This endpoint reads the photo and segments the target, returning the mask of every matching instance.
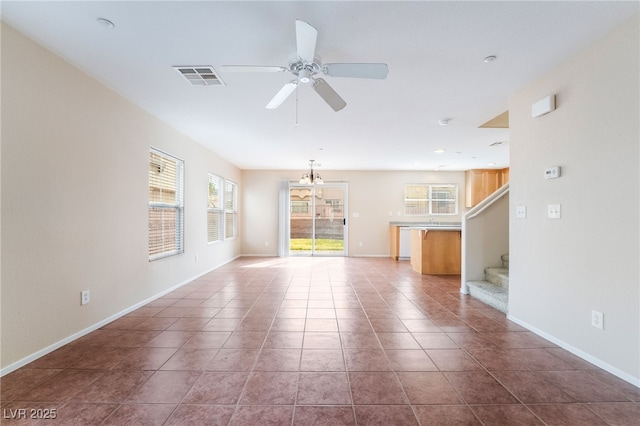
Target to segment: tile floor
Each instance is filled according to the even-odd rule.
[[[245,258],[236,260],[2,378],[2,424],[125,425],[471,425],[640,425],[640,390],[578,358],[505,319],[504,315],[459,293],[459,277],[421,276],[413,272],[408,263],[383,259],[339,258]]]

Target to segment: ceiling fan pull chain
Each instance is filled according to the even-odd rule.
[[[296,87],[296,91],[295,116],[295,126],[293,127],[298,127],[299,123],[298,116],[298,109],[299,91],[299,86]]]

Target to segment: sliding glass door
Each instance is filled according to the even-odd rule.
[[[291,183],[289,189],[289,255],[316,256],[345,256],[347,252],[346,241],[346,183],[328,183],[312,185],[298,184]]]

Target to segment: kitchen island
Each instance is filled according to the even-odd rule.
[[[399,229],[409,227],[411,235],[411,249],[410,258],[412,269],[422,274],[461,274],[461,227],[459,223],[412,223],[390,222],[391,254],[393,258],[398,259],[399,249]]]
[[[411,265],[413,270],[422,274],[461,274],[461,230],[453,228],[434,227],[428,228],[411,228]]]

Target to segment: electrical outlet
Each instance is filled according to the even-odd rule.
[[[592,310],[591,317],[591,325],[601,330],[605,329],[604,328],[604,314],[601,312],[597,312],[599,311]]]
[[[90,301],[90,292],[88,289],[86,290],[81,291],[81,305],[84,305],[89,303]]]

